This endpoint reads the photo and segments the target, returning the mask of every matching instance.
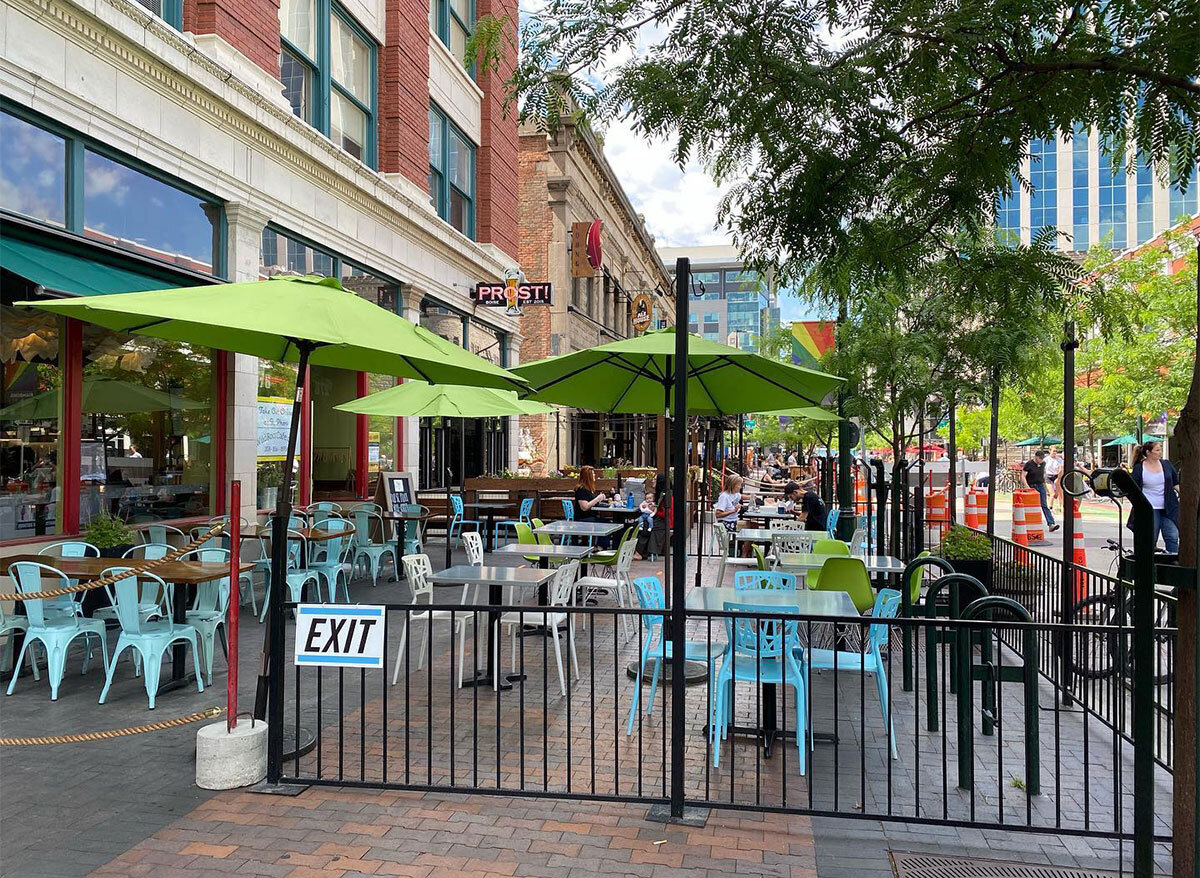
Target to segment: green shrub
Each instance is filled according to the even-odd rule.
[[[123,520],[106,513],[93,517],[86,527],[84,534],[86,541],[100,549],[108,549],[120,546],[129,545],[135,543],[135,532]]]
[[[944,537],[937,553],[940,557],[950,560],[990,560],[992,556],[991,542],[987,536],[963,525],[953,525]]]

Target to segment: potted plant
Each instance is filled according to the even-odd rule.
[[[105,512],[92,518],[86,527],[84,533],[84,539],[99,549],[101,557],[112,558],[119,558],[135,544],[136,533],[121,519]]]
[[[284,480],[281,466],[267,464],[259,467],[257,473],[258,509],[273,509],[277,502],[279,488]]]
[[[963,525],[952,525],[946,533],[937,551],[938,555],[950,563],[956,572],[972,576],[980,581],[992,593],[993,574],[992,550],[990,539],[984,534]]]

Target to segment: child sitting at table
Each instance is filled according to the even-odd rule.
[[[657,506],[652,497],[647,495],[638,507],[640,514],[637,525],[639,533],[652,531],[654,515],[657,511]]]

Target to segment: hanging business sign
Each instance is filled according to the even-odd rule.
[[[630,313],[632,325],[635,331],[639,333],[643,332],[651,325],[653,314],[653,305],[648,294],[643,293],[635,296],[630,305]]]
[[[473,297],[478,304],[489,307],[519,308],[524,306],[545,305],[553,305],[551,282],[533,283],[520,283],[511,289],[504,283],[493,283],[489,282],[476,284]]]
[[[342,604],[300,604],[296,610],[296,625],[294,665],[301,666],[384,668],[384,648],[385,608],[381,606],[349,606]]]

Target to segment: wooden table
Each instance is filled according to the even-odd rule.
[[[151,572],[177,587],[172,589],[172,617],[177,624],[186,624],[187,588],[228,576],[230,568],[228,563],[192,561],[169,561],[152,568]],[[0,571],[7,575],[13,562],[29,561],[53,567],[73,579],[92,580],[100,577],[110,567],[132,566],[136,563],[146,563],[139,560],[89,557],[79,558],[65,558],[49,555],[21,554],[0,558]],[[175,688],[191,681],[185,669],[185,646],[181,643],[173,646],[171,679],[163,684],[159,691]],[[255,566],[253,562],[241,562],[238,573],[252,571]]]
[[[503,602],[503,587],[510,586],[544,589],[547,583],[556,575],[554,571],[542,568],[457,565],[431,575],[428,580],[433,586],[455,586],[488,585],[490,606],[499,607]],[[494,645],[498,643],[500,614],[499,610],[488,610],[488,636],[486,666],[482,671],[476,667],[475,676],[463,682],[463,686],[490,687],[507,690],[511,688],[511,682],[525,679],[523,675],[507,675],[504,683],[499,679]]]
[[[782,615],[792,615],[808,617],[859,617],[859,613],[848,593],[839,591],[820,591],[804,589],[793,591],[754,589],[741,591],[728,587],[706,587],[691,590],[685,598],[685,609],[699,613],[724,611],[726,603],[749,604],[761,607],[768,607]],[[784,738],[794,740],[795,731],[782,732],[777,725],[777,685],[772,683],[762,683],[762,727],[731,726],[732,733],[755,737],[761,740],[765,758],[769,758],[775,741]],[[814,736],[828,740],[827,735]]]

